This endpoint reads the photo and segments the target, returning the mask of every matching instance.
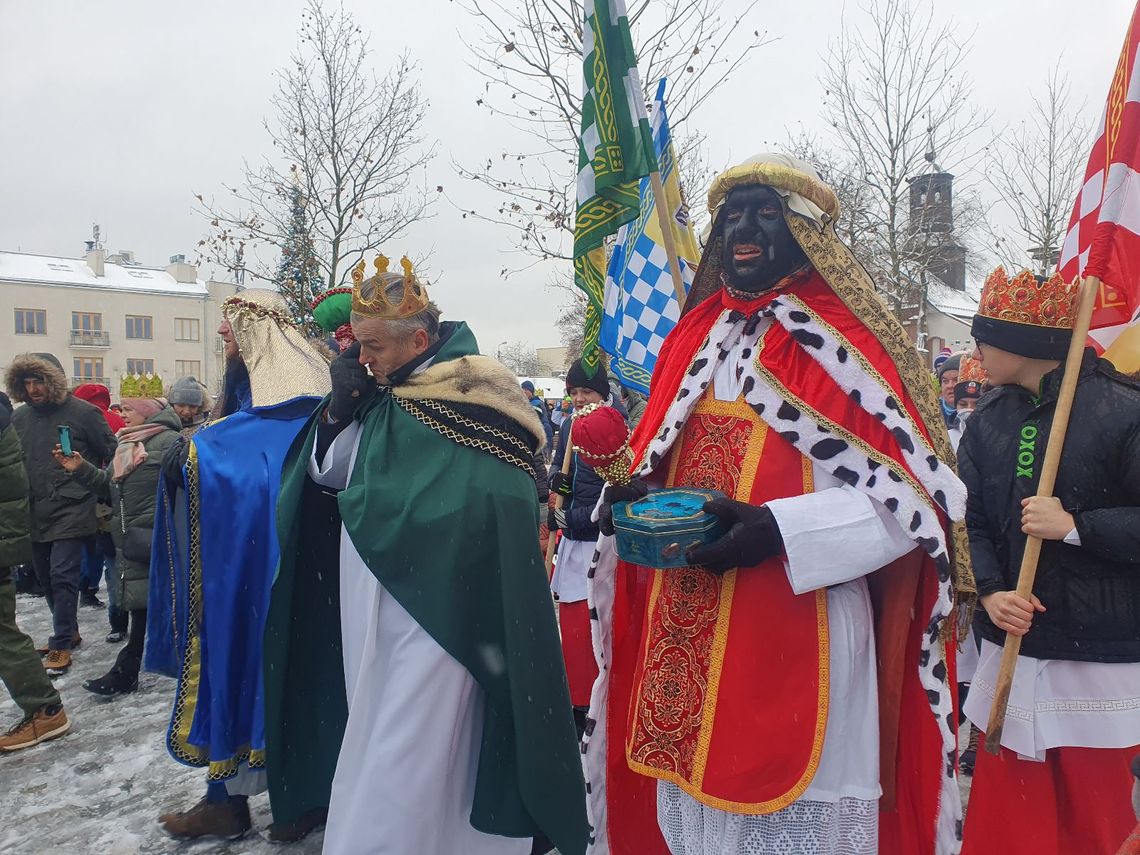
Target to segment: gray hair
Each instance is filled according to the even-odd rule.
[[[433,343],[438,340],[441,311],[434,302],[429,301],[428,305],[418,313],[406,318],[384,320],[386,327],[393,335],[402,339],[411,336],[418,330],[423,329],[428,335],[429,343]],[[385,296],[391,304],[398,305],[402,301],[404,293],[404,279],[402,274],[388,273],[385,288]],[[366,301],[372,301],[376,295],[375,278],[363,281],[359,287],[361,298]],[[355,324],[374,319],[353,311],[351,315],[351,323]]]

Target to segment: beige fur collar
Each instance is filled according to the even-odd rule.
[[[482,356],[466,356],[432,365],[418,374],[412,376],[403,384],[392,388],[392,394],[405,399],[426,399],[452,403],[475,405],[491,409],[517,424],[535,437],[540,448],[545,445],[545,432],[532,406],[526,401],[515,376],[496,360]]]

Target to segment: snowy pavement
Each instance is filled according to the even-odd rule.
[[[83,643],[68,674],[55,679],[73,730],[61,739],[0,758],[0,853],[7,855],[133,855],[137,853],[164,853],[249,855],[315,855],[321,851],[322,835],[319,831],[297,845],[275,845],[262,838],[271,819],[265,794],[250,799],[254,830],[240,842],[179,843],[164,835],[155,821],[162,812],[191,808],[204,795],[204,771],[181,766],[168,756],[163,740],[170,714],[174,680],[143,673],[138,692],[108,701],[83,690],[83,681],[103,675],[110,668],[120,647],[103,641],[108,631],[106,611],[81,607],[79,617]],[[17,622],[40,646],[50,633],[50,616],[44,599],[20,596],[17,605]],[[5,730],[22,717],[7,693],[0,690],[0,726]]]
[[[162,833],[155,820],[164,811],[190,808],[204,793],[204,772],[179,765],[168,756],[163,740],[169,719],[174,680],[143,673],[138,692],[113,700],[102,699],[82,689],[83,680],[103,675],[110,668],[120,647],[103,641],[108,629],[105,610],[80,608],[79,617],[83,643],[68,674],[55,680],[73,729],[61,739],[0,758],[0,853],[7,855],[43,855],[61,853],[77,855],[128,855],[158,853],[252,855],[316,855],[321,852],[322,831],[295,845],[270,844],[263,836],[271,820],[266,795],[250,798],[254,830],[241,842],[177,843]],[[20,596],[17,605],[17,623],[41,645],[50,633],[50,616],[43,598]],[[0,727],[6,728],[20,720],[21,713],[5,692],[0,692]],[[960,778],[964,797],[968,797],[970,778]]]

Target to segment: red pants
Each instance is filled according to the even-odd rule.
[[[579,707],[588,707],[593,684],[599,673],[593,651],[588,602],[583,600],[571,603],[559,603],[559,620],[563,654],[572,704]]]
[[[1018,759],[1016,753],[1004,748],[996,758],[980,747],[967,811],[962,855],[1114,855],[1137,823],[1131,804],[1132,777],[1128,763],[1139,749],[1099,749],[1072,747],[1048,749],[1044,763]]]

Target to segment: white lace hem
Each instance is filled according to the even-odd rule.
[[[875,855],[878,851],[878,801],[844,797],[835,803],[802,799],[775,813],[759,816],[733,814],[703,805],[671,783],[658,782],[658,823],[672,855]]]

